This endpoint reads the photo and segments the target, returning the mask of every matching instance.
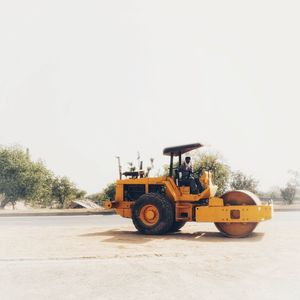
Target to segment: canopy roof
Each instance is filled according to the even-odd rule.
[[[175,156],[179,156],[179,155],[193,150],[199,148],[203,146],[202,144],[198,143],[192,143],[194,144],[189,144],[185,145],[175,146],[166,148],[163,150],[163,154],[166,155],[170,156],[172,154]]]

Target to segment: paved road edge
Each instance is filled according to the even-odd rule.
[[[0,212],[0,217],[16,217],[21,216],[19,217],[30,216],[68,216],[89,215],[108,215],[115,214],[115,210],[91,210],[81,211],[83,210],[77,211],[68,211],[65,210],[61,211],[56,211],[50,212],[52,211],[42,212],[32,212],[34,211],[26,212]]]

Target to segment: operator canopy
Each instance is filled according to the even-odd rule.
[[[169,156],[173,155],[174,156],[178,156],[185,153],[201,147],[203,147],[203,145],[199,143],[192,143],[194,144],[189,144],[185,145],[175,146],[166,148],[163,150],[163,154]]]

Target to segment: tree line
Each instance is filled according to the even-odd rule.
[[[14,207],[17,201],[21,199],[32,206],[39,207],[52,207],[59,208],[68,207],[68,206],[72,200],[83,197],[86,193],[86,192],[80,189],[66,177],[57,176],[47,168],[41,160],[36,162],[31,159],[28,153],[19,147],[0,147],[0,208],[2,209],[10,202]]]
[[[22,199],[28,204],[34,207],[44,207],[63,208],[68,207],[71,201],[78,198],[83,198],[87,193],[80,189],[66,177],[57,176],[45,166],[42,161],[33,161],[30,157],[28,153],[19,147],[0,147],[0,209],[3,209],[9,202],[14,206],[18,200]],[[217,195],[221,195],[228,190],[248,190],[264,198],[283,199],[286,204],[293,204],[297,189],[300,185],[300,173],[296,171],[289,171],[291,177],[284,188],[277,187],[268,193],[263,193],[258,190],[258,180],[240,171],[232,171],[229,165],[223,162],[222,158],[219,154],[196,153],[193,157],[194,172],[198,174],[205,170],[212,173],[214,183],[218,186]],[[106,199],[114,199],[115,193],[115,182],[109,184],[98,194],[91,196],[93,200],[101,205]],[[168,174],[168,165],[164,165],[161,171],[154,176],[164,176]],[[132,168],[132,163],[130,163],[128,168]]]

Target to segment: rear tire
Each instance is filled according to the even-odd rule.
[[[159,235],[164,234],[168,232],[172,226],[174,221],[174,209],[172,203],[168,199],[161,195],[156,193],[149,193],[143,195],[137,199],[132,209],[132,218],[134,225],[139,232],[143,234],[152,235]]]
[[[180,230],[186,223],[185,221],[174,221],[174,222],[169,231],[170,232],[176,232]]]

